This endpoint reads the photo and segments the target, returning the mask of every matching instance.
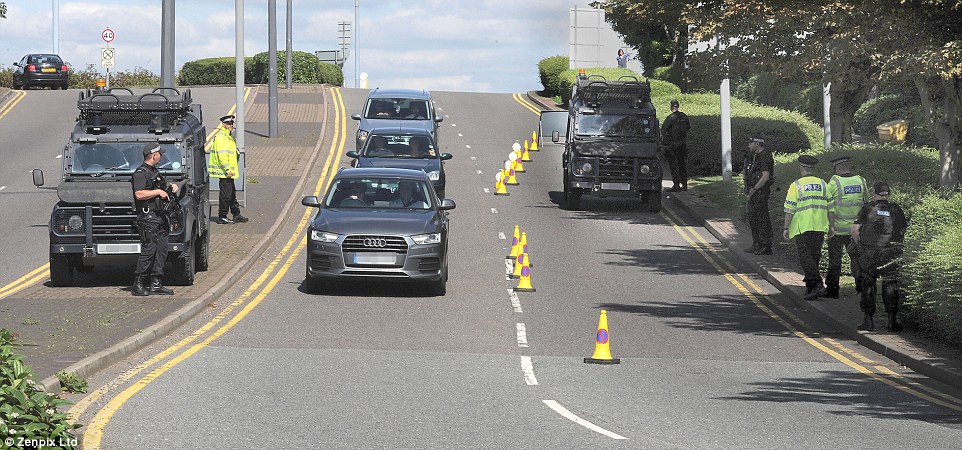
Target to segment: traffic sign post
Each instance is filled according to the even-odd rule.
[[[110,68],[115,67],[115,50],[110,47],[110,42],[114,41],[115,35],[113,30],[108,27],[103,30],[101,36],[103,41],[107,42],[107,47],[102,49],[102,67],[106,69],[106,89],[110,90]]]

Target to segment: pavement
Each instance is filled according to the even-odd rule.
[[[811,312],[843,334],[864,346],[918,373],[955,387],[962,387],[962,349],[953,348],[908,330],[897,333],[860,331],[855,328],[862,320],[863,315],[858,305],[859,299],[853,288],[844,287],[839,299],[822,298],[812,301],[803,300],[805,286],[798,262],[777,251],[772,255],[756,255],[742,251],[753,244],[748,223],[734,216],[698,194],[697,186],[688,191],[666,194],[665,202],[686,212],[732,251],[733,255],[747,264],[800,307]],[[529,91],[526,97],[547,111],[561,109],[549,98],[543,97],[536,91]],[[876,330],[885,330],[887,319],[880,304],[876,318]]]

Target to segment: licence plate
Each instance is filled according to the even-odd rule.
[[[141,244],[137,243],[129,243],[125,244],[97,244],[97,254],[139,254],[141,251]]]
[[[618,190],[625,191],[630,190],[630,183],[601,183],[601,189],[606,190]]]
[[[384,265],[392,265],[396,264],[397,256],[395,253],[374,252],[367,253],[354,253],[354,263],[357,264]]]
[[[56,68],[42,68],[42,72],[47,73],[51,73],[56,72]]]

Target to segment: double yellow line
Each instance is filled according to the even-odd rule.
[[[682,221],[670,211],[664,210],[661,214],[684,239],[704,257],[709,263],[758,308],[794,335],[826,354],[868,377],[919,398],[955,411],[962,412],[962,400],[920,384],[895,372],[835,340],[830,338],[813,338],[799,328],[804,327],[804,322],[788,310],[774,302],[770,302],[778,312],[774,311],[760,299],[768,296],[765,291],[747,276],[736,271],[729,261],[722,257],[714,247],[709,243],[692,227],[680,225]]]
[[[88,425],[83,437],[83,449],[100,449],[105,427],[114,415],[125,402],[161,375],[207,346],[242,320],[267,297],[283,278],[306,245],[305,228],[314,209],[308,208],[304,212],[294,232],[286,244],[249,288],[220,313],[195,332],[136,367],[123,373],[105,386],[92,393],[77,403],[68,413],[75,419],[110,391],[132,379],[140,373],[170,356],[216,328],[222,321],[228,321],[205,338],[147,374],[112,398],[104,407],[100,409]],[[332,144],[324,168],[314,189],[314,195],[319,195],[336,173],[337,167],[345,144],[347,127],[343,99],[339,89],[330,88],[335,111],[335,124]],[[235,309],[241,308],[240,312],[228,319]]]
[[[13,98],[5,105],[0,109],[0,120],[8,113],[26,96],[26,92],[22,91],[13,91],[14,93]]]
[[[523,107],[527,109],[540,117],[541,113],[540,108],[535,105],[527,100],[522,95],[518,93],[514,93],[512,97],[518,103]]]

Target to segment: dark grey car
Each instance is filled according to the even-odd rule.
[[[443,121],[443,116],[438,115],[430,92],[424,90],[402,89],[388,89],[376,88],[370,92],[364,106],[363,113],[352,113],[352,119],[358,121],[358,129],[356,135],[356,151],[362,149],[370,132],[377,128],[420,128],[428,131],[434,139],[435,143],[439,141],[438,131],[439,123]]]
[[[302,199],[302,205],[319,208],[310,222],[306,264],[306,287],[312,291],[324,289],[326,280],[372,278],[419,281],[429,283],[434,295],[445,295],[448,275],[447,253],[449,228],[448,211],[456,207],[454,200],[438,198],[426,174],[420,170],[376,168],[350,168],[342,170],[336,175],[324,197],[307,196]]]
[[[350,151],[345,154],[354,159],[351,167],[377,167],[400,168],[419,170],[425,172],[433,184],[439,198],[444,198],[445,194],[446,179],[443,161],[452,159],[451,153],[441,153],[428,131],[417,128],[401,128],[385,129],[381,128],[372,130],[364,148],[358,151]]]

